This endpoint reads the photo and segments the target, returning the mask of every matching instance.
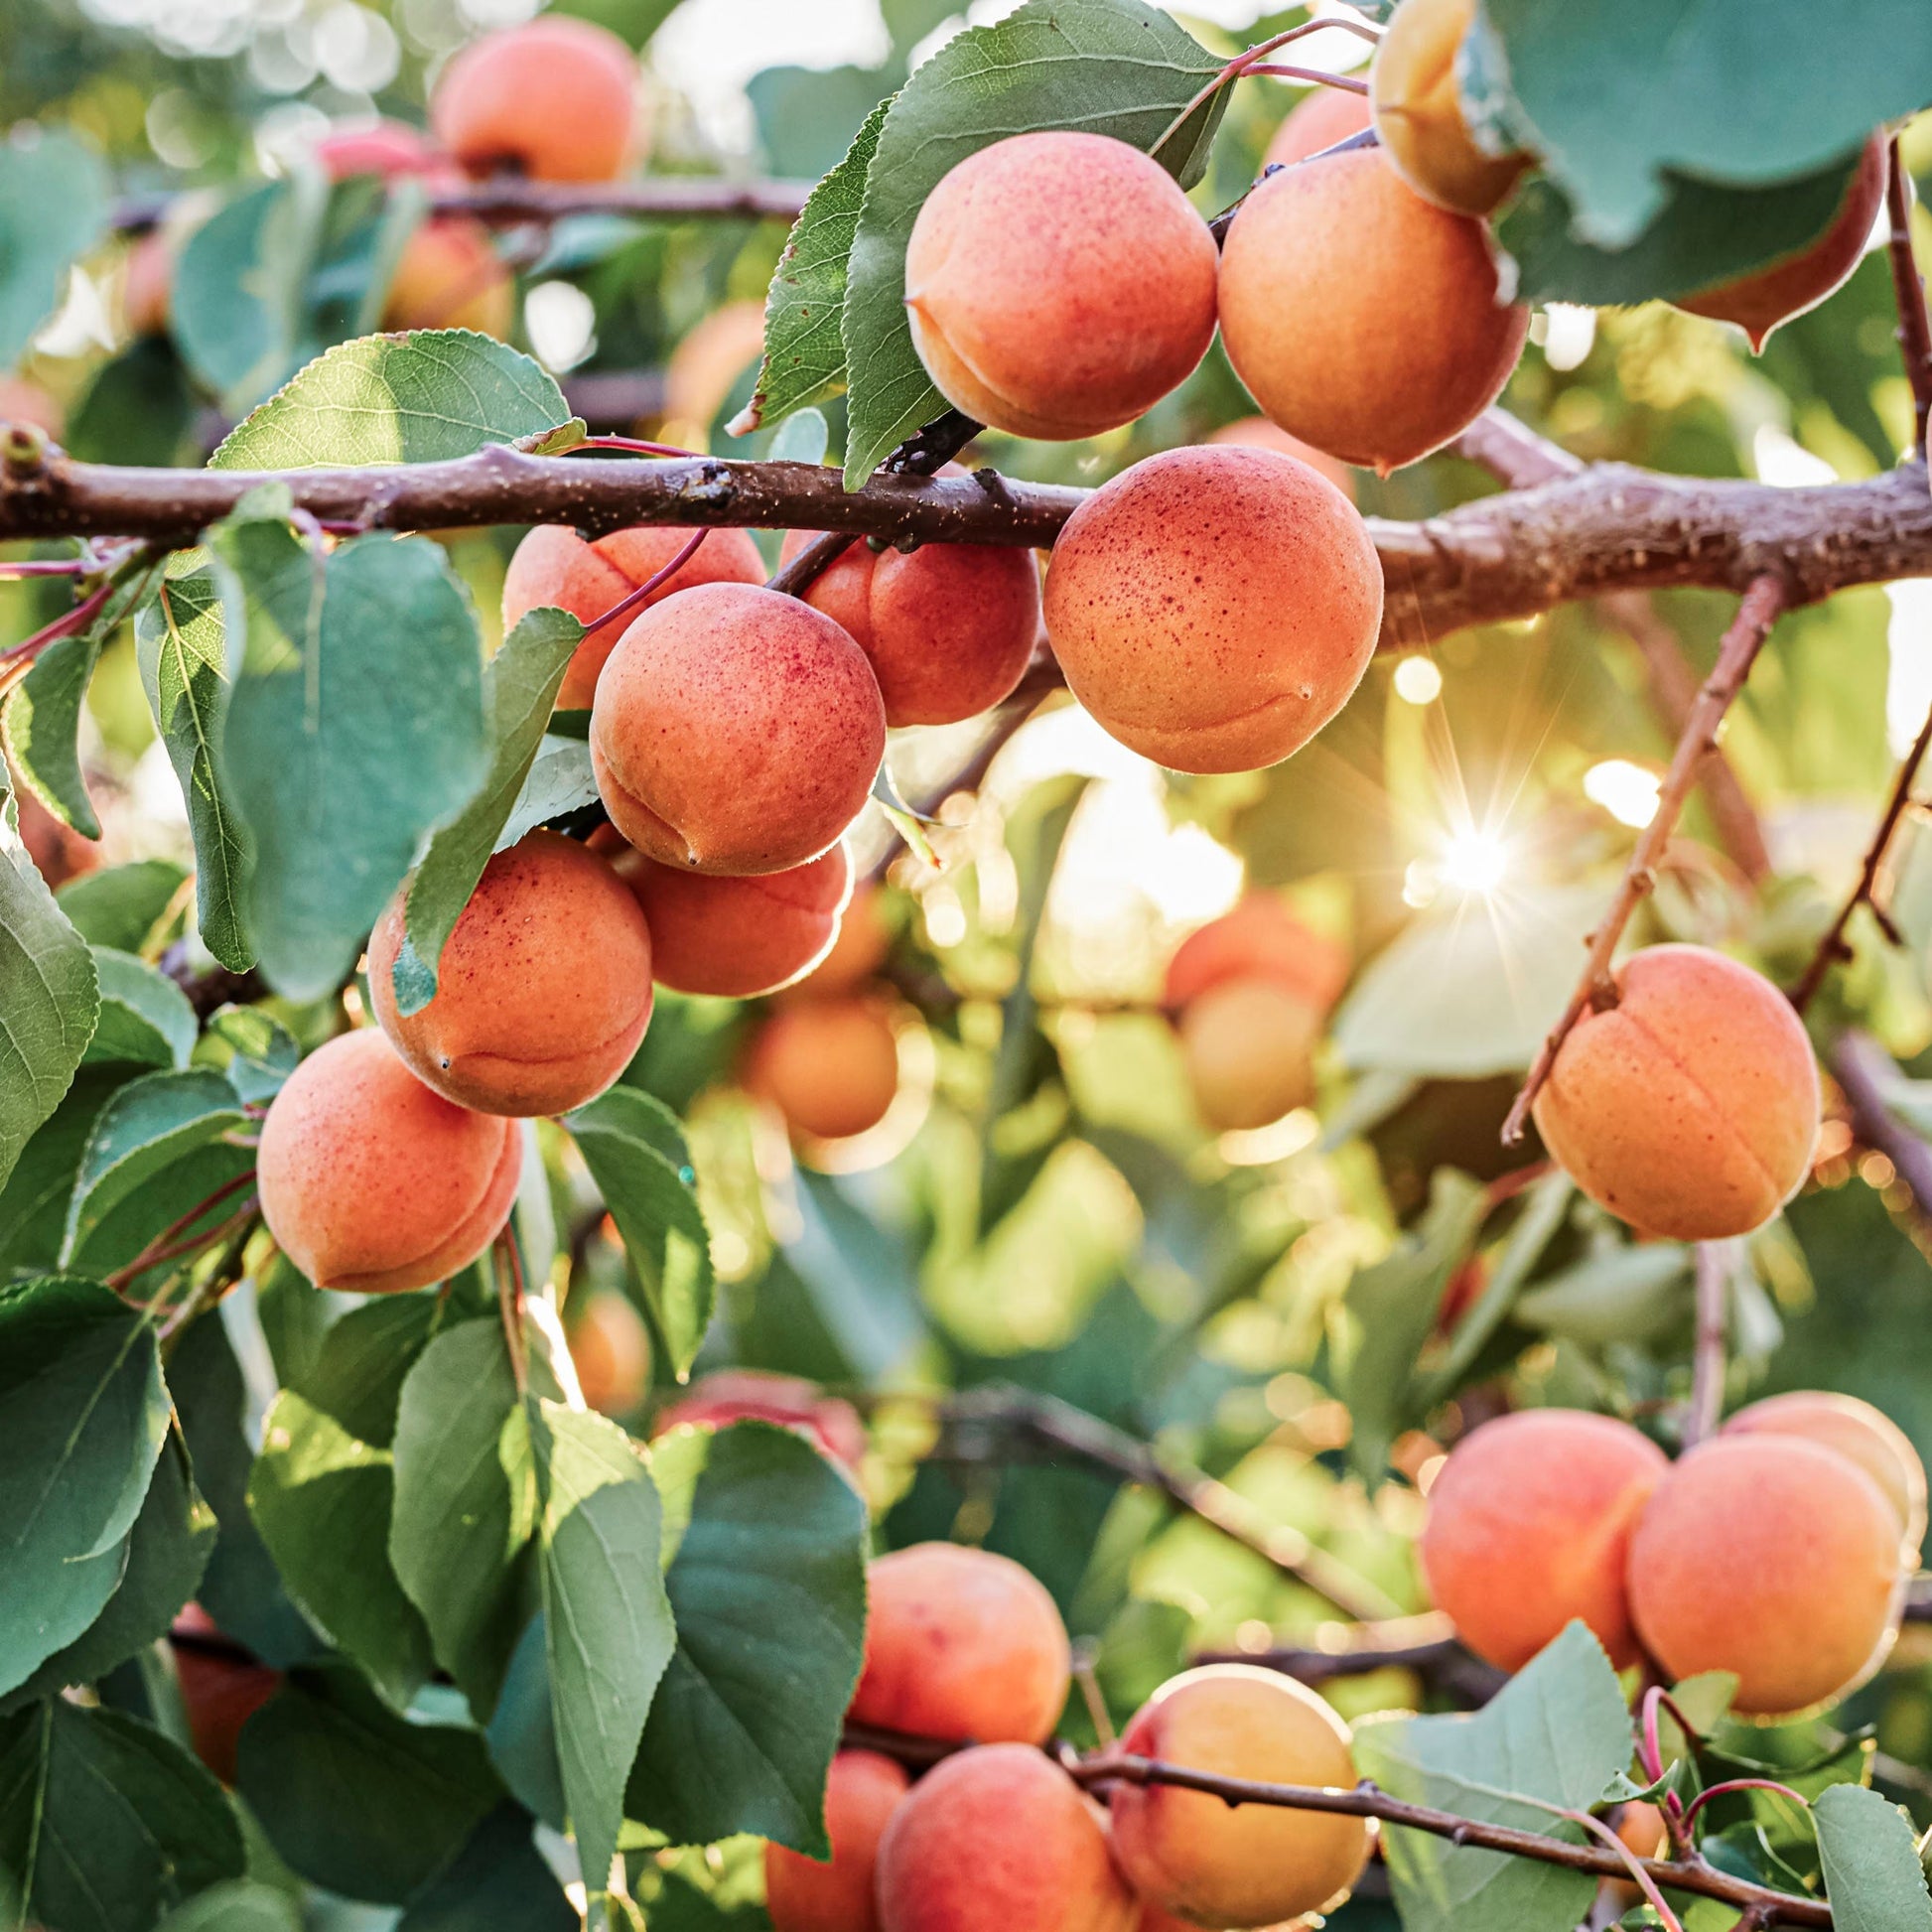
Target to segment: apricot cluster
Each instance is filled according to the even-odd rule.
[[[1611,1418],[1566,1410],[1525,1411],[1481,1425],[1453,1449],[1433,1485],[1420,1554],[1431,1591],[1472,1651],[1503,1669],[1518,1670],[1574,1619],[1586,1623],[1620,1669],[1648,1657],[1669,1681],[1712,1670],[1736,1676],[1735,1711],[1751,1718],[1784,1719],[1838,1700],[1875,1671],[1896,1634],[1905,1579],[1915,1570],[1925,1523],[1925,1470],[1904,1435],[1874,1409],[1846,1397],[1804,1391],[1747,1408],[1673,1463],[1637,1429]]]

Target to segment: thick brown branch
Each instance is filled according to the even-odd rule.
[[[1501,407],[1491,407],[1454,441],[1455,453],[1483,468],[1509,489],[1523,489],[1581,475],[1586,467],[1581,460],[1537,433]]]
[[[1914,404],[1915,425],[1914,448],[1922,459],[1927,451],[1928,420],[1932,418],[1932,319],[1928,318],[1924,282],[1916,262],[1910,229],[1911,182],[1901,157],[1897,136],[1889,142],[1887,183],[1888,250],[1898,317],[1897,336]]]

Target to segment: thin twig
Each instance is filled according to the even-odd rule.
[[[159,1233],[129,1264],[105,1277],[105,1285],[119,1293],[149,1269],[196,1248],[209,1245],[221,1228],[208,1229],[194,1238],[184,1239],[190,1229],[224,1199],[255,1181],[255,1169],[250,1169],[219,1186]]]
[[[802,598],[807,590],[860,539],[853,533],[827,532],[816,536],[770,578],[766,588],[783,595]]]
[[[1308,21],[1248,48],[1232,59],[1190,98],[1163,131],[1149,151],[1156,158],[1179,130],[1222,89],[1255,70],[1256,65],[1276,50],[1333,26],[1373,43],[1380,42],[1381,30],[1364,21],[1338,17]],[[1361,82],[1350,82],[1337,75],[1306,69],[1294,69],[1295,77],[1366,92]]]
[[[1695,1248],[1695,1297],[1696,1312],[1692,1394],[1682,1430],[1682,1445],[1687,1450],[1714,1434],[1722,1415],[1725,1376],[1732,1250],[1728,1241],[1700,1242]]]
[[[639,584],[609,610],[583,626],[587,637],[618,621],[646,601],[672,579],[695,554],[710,532],[700,528],[680,549],[669,562]]]
[[[1912,190],[1909,174],[1902,161],[1897,135],[1889,141],[1886,201],[1889,219],[1887,243],[1898,321],[1896,333],[1914,405],[1914,450],[1922,459],[1927,452],[1928,421],[1932,419],[1932,320],[1928,319],[1924,282],[1915,258],[1910,228]]]
[[[1857,1142],[1884,1156],[1913,1198],[1921,1231],[1932,1231],[1932,1148],[1895,1118],[1888,1105],[1887,1090],[1900,1076],[1895,1062],[1874,1037],[1853,1029],[1842,1035],[1829,1056],[1829,1068],[1846,1098]]]
[[[496,1238],[498,1307],[514,1384],[519,1399],[527,1393],[527,1367],[525,1355],[525,1286],[520,1252],[513,1226],[507,1221]]]

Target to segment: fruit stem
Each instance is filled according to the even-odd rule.
[[[680,549],[672,560],[623,597],[618,604],[585,626],[584,633],[586,637],[608,626],[637,607],[668,582],[695,554],[710,531],[701,527]]]
[[[1274,51],[1308,36],[1334,27],[1376,44],[1381,38],[1381,31],[1365,22],[1347,18],[1324,18],[1309,21],[1248,48],[1225,65],[1215,76],[1202,86],[1167,127],[1148,152],[1157,160],[1166,146],[1186,122],[1224,87],[1256,69],[1258,64]],[[1365,93],[1365,84],[1313,69],[1284,69],[1268,70],[1321,84],[1327,84]]]

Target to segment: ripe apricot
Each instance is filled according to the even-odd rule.
[[[955,1753],[921,1779],[892,1816],[879,1849],[877,1890],[880,1932],[1129,1932],[1138,1906],[1113,1861],[1098,1807],[1046,1756],[1026,1744],[994,1743]]]
[[[805,601],[840,623],[865,650],[881,686],[889,727],[955,723],[989,709],[1011,694],[1024,673],[1038,635],[1040,600],[1038,568],[1031,550],[983,545],[925,543],[907,555],[892,547],[878,552],[862,540],[845,551],[804,593]],[[787,562],[812,540],[812,532],[790,532],[781,553]]]
[[[1436,206],[1471,216],[1486,216],[1505,199],[1533,158],[1524,153],[1493,154],[1474,140],[1462,111],[1456,73],[1457,55],[1475,20],[1475,0],[1402,0],[1376,50],[1370,78],[1373,125],[1392,166],[1411,189]]]
[[[1252,769],[1277,762],[1299,749],[1332,718],[1354,690],[1376,645],[1382,609],[1381,565],[1361,519],[1337,489],[1306,464],[1268,452],[1224,446],[1174,449],[1140,462],[1100,487],[1074,511],[1053,546],[1044,595],[1046,628],[1071,690],[1105,730],[1132,749],[1176,770],[1203,773]]]
[[[713,877],[662,864],[636,852],[620,853],[612,862],[642,907],[651,935],[653,973],[658,983],[681,992],[735,998],[762,996],[799,980],[830,952],[852,885],[850,858],[842,843],[815,859],[781,872],[752,877]]]
[[[882,909],[882,888],[868,881],[857,886],[843,913],[831,947],[819,964],[782,996],[788,1004],[856,992],[879,971],[890,953],[891,932]]]
[[[583,20],[553,14],[483,36],[456,54],[438,75],[430,101],[431,127],[444,146],[473,176],[511,171],[538,181],[589,182],[616,180],[644,144],[636,60],[622,40],[607,29]]]
[[[869,1444],[865,1426],[851,1403],[822,1394],[814,1384],[801,1378],[754,1369],[726,1369],[704,1376],[678,1401],[662,1410],[653,1421],[653,1437],[680,1426],[725,1427],[742,1420],[763,1421],[791,1429],[815,1444],[824,1453],[856,1472],[863,1463]]]
[[[158,227],[139,237],[128,252],[123,269],[121,295],[123,321],[130,336],[139,338],[164,334],[169,327],[175,266],[173,249],[167,235]]]
[[[65,413],[59,401],[40,385],[23,377],[0,374],[0,424],[27,425],[41,430],[50,438],[58,439],[65,430]]]
[[[1110,1798],[1115,1855],[1140,1897],[1197,1926],[1243,1928],[1270,1925],[1326,1908],[1353,1884],[1366,1863],[1370,1842],[1366,1821],[1352,1817],[1267,1806],[1230,1806],[1217,1797],[1170,1786],[1122,1784]],[[1162,1686],[1129,1724],[1120,1741],[1125,1752],[1223,1776],[1259,1781],[1351,1789],[1357,1782],[1347,1725],[1319,1696],[1291,1678],[1247,1664],[1216,1664],[1185,1671]]]
[[[751,1044],[744,1067],[744,1085],[775,1107],[794,1134],[826,1141],[850,1138],[877,1126],[889,1111],[898,1085],[897,1041],[888,1009],[881,1001],[859,997],[836,997],[788,1005],[765,1020]]]
[[[460,169],[416,128],[392,119],[380,118],[370,122],[338,124],[318,139],[312,153],[333,182],[341,182],[362,175],[374,175],[386,182],[413,176],[460,183]]]
[[[906,1772],[894,1760],[869,1750],[840,1750],[831,1761],[825,1793],[825,1822],[833,1853],[827,1863],[767,1842],[763,1858],[767,1911],[775,1932],[880,1932],[875,1880],[880,1841],[910,1784]]]
[[[1895,1636],[1904,1576],[1896,1516],[1874,1481],[1847,1457],[1802,1437],[1765,1432],[1717,1437],[1693,1449],[1672,1466],[1641,1514],[1627,1552],[1631,1616],[1646,1649],[1673,1679],[1719,1669],[1739,1679],[1732,1708],[1741,1715],[1783,1718],[1829,1703],[1866,1680]]]
[[[1453,1448],[1429,1492],[1429,1515],[1418,1549],[1431,1594],[1471,1650],[1500,1669],[1519,1670],[1576,1618],[1587,1625],[1619,1669],[1637,1660],[1625,1590],[1625,1553],[1636,1519],[1670,1466],[1661,1450],[1633,1427],[1611,1418],[1565,1409],[1520,1411],[1479,1426]]]
[[[479,221],[457,214],[431,217],[415,229],[404,244],[388,288],[381,320],[384,330],[468,329],[502,340],[510,335],[515,315],[515,278],[496,252],[487,228]]]
[[[1219,307],[1224,345],[1237,372],[1268,416],[1292,434],[1342,460],[1387,474],[1449,443],[1498,396],[1514,368],[1527,334],[1528,310],[1501,301],[1495,262],[1481,222],[1427,204],[1403,183],[1378,149],[1363,149],[1301,164],[1271,176],[1251,193],[1229,228],[1219,267]]]
[[[692,533],[672,526],[642,526],[621,530],[589,542],[562,526],[538,525],[521,538],[506,570],[502,596],[502,616],[505,632],[532,608],[561,608],[587,625],[594,624],[633,590],[673,563]],[[707,583],[763,584],[765,572],[750,532],[735,527],[711,530],[689,559],[622,621],[591,631],[581,642],[566,671],[556,702],[559,709],[589,709],[604,665],[635,617],[679,592]]]
[[[1205,440],[1212,445],[1230,444],[1241,447],[1269,450],[1304,461],[1332,483],[1353,503],[1355,499],[1354,474],[1350,467],[1291,435],[1264,416],[1254,415],[1238,419],[1217,429]]]
[[[646,610],[627,627],[598,679],[590,731],[591,756],[599,789],[612,821],[631,844],[658,861],[722,875],[769,874],[803,864],[828,850],[864,808],[883,758],[886,721],[878,684],[864,653],[840,625],[797,600],[751,584],[713,583],[690,588]]]
[[[509,1216],[520,1171],[522,1141],[514,1121],[459,1107],[418,1080],[377,1028],[340,1035],[303,1060],[271,1102],[261,1131],[257,1181],[264,1220],[283,1252],[316,1286],[372,1293],[424,1288],[456,1274],[483,1253]]]
[[[1905,1563],[1914,1568],[1927,1525],[1927,1478],[1923,1463],[1906,1433],[1874,1407],[1854,1397],[1822,1391],[1795,1391],[1762,1400],[1743,1409],[1725,1422],[1721,1433],[1726,1436],[1760,1433],[1786,1434],[1808,1439],[1850,1459],[1876,1483],[1898,1520]]]
[[[1808,1173],[1820,1118],[1819,1075],[1805,1030],[1778,989],[1752,970],[1708,948],[1667,943],[1634,954],[1614,975],[1619,1004],[1600,1013],[1586,1013],[1568,1035],[1534,1107],[1534,1117],[1547,1149],[1591,1199],[1650,1235],[1703,1241],[1745,1233],[1771,1219]]]
[[[1087,132],[1047,131],[1013,136],[978,151],[954,167],[928,195],[910,234],[905,261],[905,297],[914,345],[936,388],[968,416],[1019,436],[1072,441],[1120,426],[1142,413],[1186,378],[1206,352],[1215,329],[1215,245],[1205,223],[1161,164],[1124,142]]]
[[[1757,352],[1778,327],[1822,303],[1848,279],[1861,260],[1884,196],[1887,164],[1885,139],[1876,134],[1864,149],[1834,221],[1817,240],[1759,270],[1697,294],[1676,298],[1674,306],[1694,314],[1739,325]]]
[[[1259,889],[1244,896],[1231,910],[1197,928],[1182,941],[1171,959],[1165,976],[1163,1004],[1172,1011],[1181,1010],[1202,994],[1232,979],[1269,979],[1321,1012],[1333,1005],[1347,979],[1350,961],[1345,947],[1308,925],[1277,893]]]
[[[176,1615],[170,1634],[177,1681],[194,1751],[224,1786],[235,1784],[238,1741],[245,1722],[280,1689],[282,1673],[254,1660],[220,1630],[198,1603],[190,1602]]]
[[[1287,166],[1306,160],[1356,135],[1364,133],[1373,125],[1370,104],[1367,96],[1324,85],[1315,85],[1304,94],[1280,123],[1265,153],[1263,167]]]
[[[679,446],[706,447],[712,423],[742,377],[762,356],[765,307],[759,300],[732,301],[706,314],[682,337],[666,362],[662,441]]]
[[[934,1541],[910,1546],[880,1558],[868,1568],[869,1612],[864,1667],[849,1711],[853,1721],[927,1738],[1038,1744],[1049,1736],[1063,1709],[1070,1681],[1070,1644],[1060,1613],[1044,1587],[1023,1566],[992,1552]]]
[[[1267,1125],[1313,1098],[1312,1052],[1320,1031],[1321,1013],[1282,985],[1266,979],[1246,978],[1222,982],[1190,1003],[1179,1020],[1181,1056],[1198,1113],[1205,1125],[1215,1132],[1248,1131]]]
[[[568,1345],[585,1401],[592,1409],[613,1417],[626,1416],[638,1406],[648,1385],[651,1359],[650,1341],[642,1320],[626,1297],[613,1290],[595,1292],[580,1303],[574,1297],[567,1328]]]
[[[488,1113],[523,1116],[566,1112],[605,1091],[628,1063],[645,1032],[652,1007],[650,935],[637,901],[604,858],[561,834],[539,829],[488,861],[443,951],[435,998],[410,1016],[398,1012],[392,971],[403,944],[406,886],[387,908],[368,941],[368,977],[373,1014],[412,1072],[447,1099]]]

